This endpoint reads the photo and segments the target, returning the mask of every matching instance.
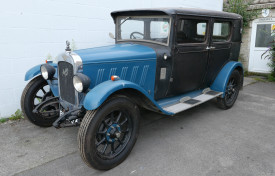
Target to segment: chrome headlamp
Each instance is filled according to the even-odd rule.
[[[56,70],[55,69],[54,67],[48,64],[44,64],[42,65],[41,65],[40,69],[42,77],[46,80],[49,80],[53,78]]]
[[[81,73],[78,73],[74,75],[73,80],[73,84],[76,91],[80,92],[84,92],[89,88],[90,84],[91,81],[89,77]]]

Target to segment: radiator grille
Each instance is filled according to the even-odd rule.
[[[67,62],[62,61],[58,63],[59,84],[60,95],[61,99],[66,101],[72,104],[75,104],[75,90],[73,84],[73,78],[74,74],[73,69],[73,65]]]

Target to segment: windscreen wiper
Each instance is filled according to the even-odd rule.
[[[130,19],[131,19],[131,17],[127,17],[117,26],[120,26],[125,22]]]

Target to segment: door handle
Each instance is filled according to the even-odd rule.
[[[206,49],[207,50],[211,50],[216,48],[211,46],[209,46],[211,47],[207,46]]]

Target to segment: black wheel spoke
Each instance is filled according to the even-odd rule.
[[[111,153],[115,153],[114,143],[111,143]]]
[[[120,126],[124,125],[128,120],[127,118],[122,122],[121,121]]]
[[[41,89],[44,94],[46,93],[46,90],[45,92],[44,87],[41,88]]]
[[[42,99],[42,97],[37,95],[36,94],[35,98]]]
[[[97,134],[102,135],[106,135],[107,130],[103,131],[98,131]]]
[[[103,123],[107,129],[109,127],[111,126],[104,120],[103,119]]]
[[[97,147],[102,144],[105,140],[105,136],[104,138],[101,138],[103,139],[99,141],[96,145]]]
[[[122,113],[123,112],[119,112],[118,116],[116,120],[116,123],[118,123],[121,117]]]
[[[102,149],[102,154],[104,154],[108,146],[107,142],[104,146],[103,151]]]
[[[115,122],[114,113],[113,111],[111,114],[110,120],[112,123]]]

